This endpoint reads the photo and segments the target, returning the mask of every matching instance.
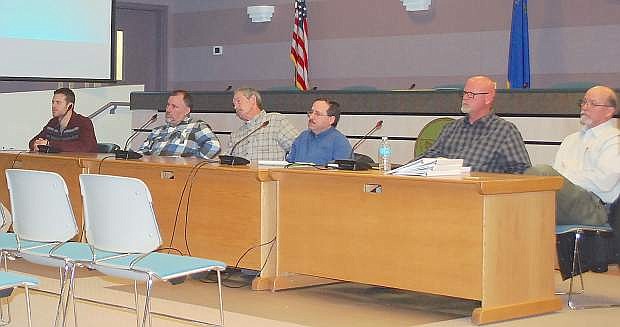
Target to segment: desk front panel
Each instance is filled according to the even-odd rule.
[[[327,171],[315,173],[280,170],[271,173],[279,184],[278,247],[278,273],[292,272],[325,277],[480,300],[482,295],[483,225],[483,196],[478,193],[479,186],[475,183],[441,183],[379,175]],[[371,191],[378,186],[382,189],[380,193]]]
[[[261,243],[261,182],[258,170],[249,168],[224,168],[207,165],[199,169],[190,176],[193,167],[198,161],[179,158],[175,159],[160,160],[146,157],[141,160],[122,161],[118,160],[100,161],[88,160],[83,163],[91,173],[97,173],[138,178],[144,181],[152,193],[153,203],[164,242],[162,246],[170,246],[190,255],[221,260],[233,266],[241,255],[248,249]],[[255,249],[246,255],[240,265],[247,268],[258,269],[261,265],[260,249]]]

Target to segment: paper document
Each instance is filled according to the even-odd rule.
[[[468,174],[472,168],[468,167],[463,167],[463,159],[433,158],[422,158],[387,172],[387,174],[417,176],[437,176],[460,175]]]

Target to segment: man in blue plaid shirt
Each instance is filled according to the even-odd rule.
[[[192,97],[187,91],[181,90],[177,90],[172,92],[168,99],[166,109],[165,117],[166,121],[165,125],[154,128],[137,152],[147,155],[176,156],[188,157],[192,156],[200,158],[212,158],[220,152],[220,143],[217,137],[212,131],[206,122],[199,120],[194,121],[189,116],[192,106]]]
[[[495,97],[496,82],[485,76],[470,77],[464,86],[461,111],[468,115],[446,126],[430,149],[420,156],[429,158],[440,157],[464,159],[464,166],[469,166],[474,171],[502,173],[522,173],[531,166],[530,159],[521,135],[515,125],[495,115],[492,109]]]

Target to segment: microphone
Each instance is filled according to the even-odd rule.
[[[409,90],[411,90],[415,88],[416,87],[416,83],[412,83],[409,88]]]
[[[233,86],[232,85],[228,85],[224,92],[226,92],[231,91]]]
[[[130,142],[136,137],[138,133],[144,130],[144,128],[156,121],[158,116],[159,115],[155,114],[149,118],[143,125],[136,129],[134,131],[127,140],[124,146],[123,150],[118,150],[114,151],[116,159],[139,159],[144,155],[131,150],[127,150]]]
[[[232,155],[237,146],[242,142],[261,129],[269,125],[269,121],[265,121],[258,127],[235,143],[231,148],[228,155],[219,155],[220,164],[231,165],[246,165],[250,163],[250,161],[242,157]]]
[[[366,170],[370,168],[370,163],[365,161],[357,160],[354,157],[355,150],[364,142],[366,141],[369,136],[381,128],[383,124],[383,120],[379,120],[372,129],[371,129],[359,140],[353,145],[350,155],[352,159],[338,160],[335,161],[338,166],[338,169],[347,170]]]

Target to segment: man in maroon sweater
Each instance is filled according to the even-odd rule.
[[[42,131],[30,140],[29,147],[32,151],[37,151],[39,145],[45,145],[62,152],[97,152],[97,142],[94,131],[93,125],[90,119],[77,113],[74,111],[75,101],[75,95],[73,91],[67,88],[62,88],[55,90],[52,102],[52,117]]]

